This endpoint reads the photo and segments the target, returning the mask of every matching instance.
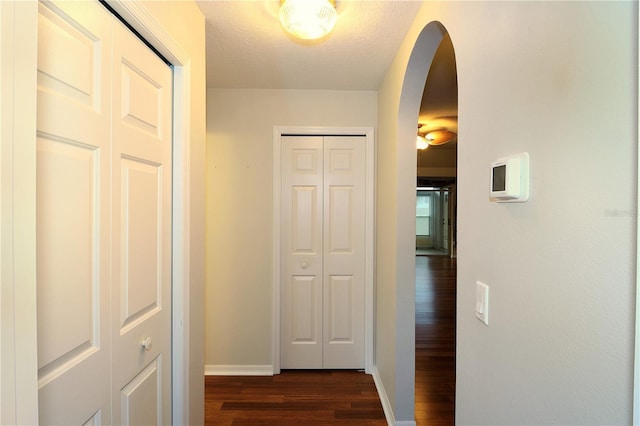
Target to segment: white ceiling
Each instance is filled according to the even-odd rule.
[[[389,0],[337,0],[338,21],[333,32],[319,42],[304,44],[289,37],[281,27],[278,20],[279,0],[199,0],[198,4],[206,19],[207,55],[207,87],[222,88],[301,89],[377,90],[412,22],[423,1]]]

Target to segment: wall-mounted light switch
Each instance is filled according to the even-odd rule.
[[[487,325],[488,325],[488,318],[489,296],[489,286],[479,281],[476,281],[476,317]]]

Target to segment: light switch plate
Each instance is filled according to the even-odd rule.
[[[488,319],[489,297],[489,286],[479,281],[476,281],[476,317],[487,325],[488,325]]]

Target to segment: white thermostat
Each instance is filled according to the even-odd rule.
[[[491,173],[490,196],[492,201],[501,202],[524,202],[528,200],[529,196],[529,154],[525,152],[499,159],[491,164]]]

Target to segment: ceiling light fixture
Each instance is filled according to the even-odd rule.
[[[457,136],[457,133],[442,127],[438,128],[434,128],[423,124],[418,124],[418,136],[424,138],[427,144],[433,146],[442,145],[454,140]]]
[[[423,125],[419,123],[418,126],[418,130],[416,142],[416,148],[419,150],[424,150],[428,148],[429,146],[428,140],[420,133],[423,133],[422,129]]]
[[[418,135],[417,137],[416,144],[416,148],[420,150],[423,150],[428,148],[429,146],[429,144],[425,137]]]
[[[312,40],[321,38],[327,34],[334,28],[337,18],[337,13],[335,7],[335,0],[281,0],[281,5],[279,13],[280,22],[286,31],[301,39]]]
[[[426,133],[425,137],[429,145],[442,145],[452,140],[456,137],[456,133],[448,130],[437,130]]]

